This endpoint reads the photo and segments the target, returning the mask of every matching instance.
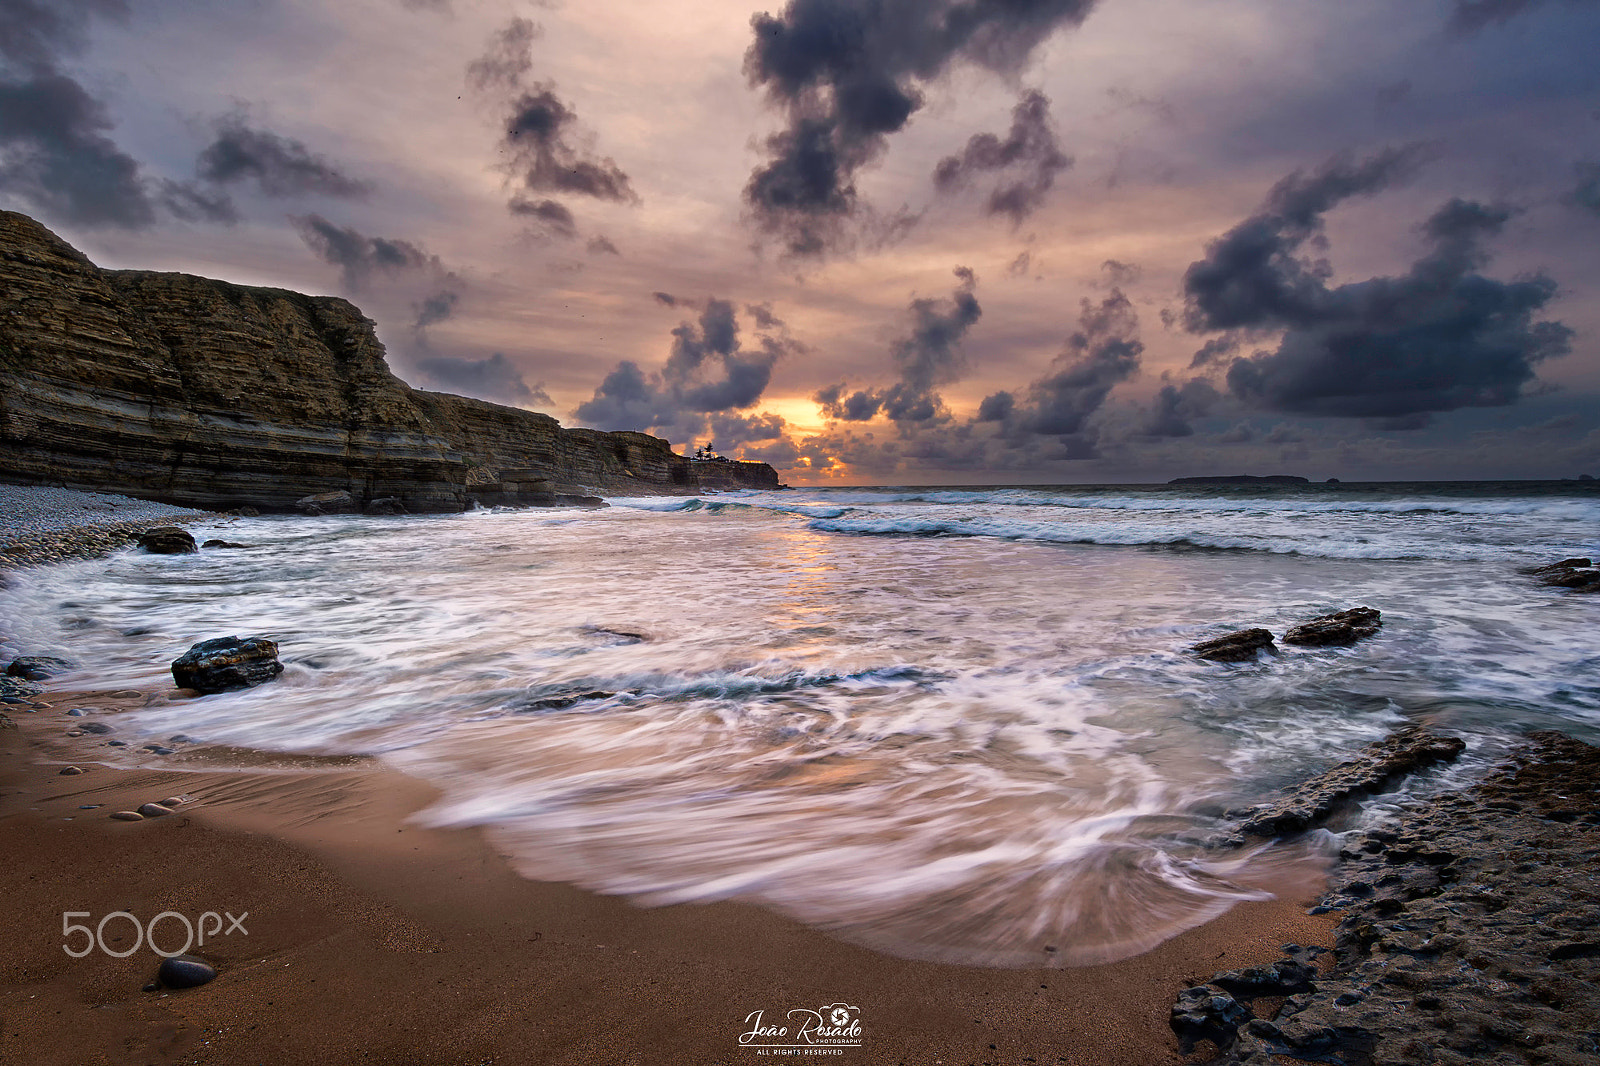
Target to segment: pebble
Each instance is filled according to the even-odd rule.
[[[163,805],[155,803],[144,803],[137,810],[138,814],[148,818],[164,816],[172,813],[170,809]]]
[[[158,801],[161,806],[168,808],[174,808],[180,806],[184,801],[182,797],[171,797]]]
[[[66,712],[68,716],[75,717],[81,717],[86,716],[91,713],[88,709],[79,707],[81,708],[72,708]]]
[[[101,722],[89,722],[79,725],[77,728],[85,733],[100,735],[108,734],[114,731],[112,726]]]
[[[80,805],[77,809],[84,810],[91,810],[98,809],[104,805],[98,804],[88,804],[84,805]]]
[[[119,740],[111,740],[106,743],[109,746],[123,747],[128,746],[126,741]]]
[[[59,775],[64,776],[74,776],[88,772],[82,768],[75,766],[68,766],[63,768],[59,771]]]
[[[209,964],[194,956],[181,955],[163,959],[158,972],[158,980],[169,988],[179,989],[194,987],[208,983],[217,976],[217,971]]]
[[[176,753],[176,749],[159,745],[147,745],[140,749],[140,750],[149,752],[156,755],[170,755]]]
[[[189,744],[200,743],[197,739],[189,735],[180,733],[169,738],[169,743],[180,744]]]
[[[144,820],[144,816],[136,811],[117,811],[108,816],[113,820],[130,821]]]

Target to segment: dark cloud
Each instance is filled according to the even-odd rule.
[[[86,45],[89,21],[95,16],[123,18],[129,13],[125,0],[6,0],[0,11],[0,57],[21,69],[39,73],[52,72],[61,56],[81,52]]]
[[[745,74],[787,118],[787,126],[764,142],[769,160],[752,173],[743,195],[757,229],[795,255],[812,256],[842,243],[867,212],[859,200],[854,176],[883,153],[888,135],[898,131],[923,104],[925,88],[958,62],[970,62],[1003,72],[1015,72],[1042,41],[1060,26],[1081,23],[1095,0],[790,0],[779,15],[759,14],[752,18],[754,40],[745,57]]]
[[[770,304],[749,304],[745,305],[745,311],[754,321],[758,329],[764,330],[783,329],[786,323],[773,312]]]
[[[1492,24],[1503,24],[1516,16],[1527,12],[1543,4],[1544,0],[1456,0],[1450,23],[1450,28],[1463,33],[1474,33]]]
[[[1183,280],[1186,295],[1185,326],[1195,332],[1316,322],[1328,293],[1325,282],[1329,272],[1326,264],[1296,257],[1309,240],[1321,235],[1323,213],[1345,199],[1379,192],[1408,175],[1422,159],[1422,149],[1412,146],[1384,150],[1361,162],[1338,157],[1310,174],[1297,172],[1279,182],[1270,192],[1263,211],[1243,222],[1208,246],[1206,258],[1190,265]]]
[[[1124,262],[1112,259],[1102,261],[1101,269],[1110,284],[1116,287],[1129,286],[1136,284],[1142,279],[1143,269],[1137,264]]]
[[[933,176],[935,186],[943,193],[957,190],[982,175],[996,173],[1002,176],[990,193],[985,207],[989,215],[1006,215],[1016,227],[1041,205],[1059,173],[1072,165],[1072,159],[1062,153],[1049,117],[1050,99],[1035,89],[1022,94],[1012,113],[1012,125],[1004,140],[991,133],[974,134],[960,153],[946,157],[937,164]]]
[[[20,79],[0,79],[0,190],[53,220],[78,225],[142,228],[155,222],[157,206],[135,160],[105,134],[114,127],[105,108],[75,80],[52,70],[42,70]],[[25,52],[34,45],[24,39],[7,46]]]
[[[543,232],[569,240],[577,237],[576,221],[571,211],[558,201],[547,199],[537,201],[515,198],[508,205],[508,209],[515,215],[529,219],[537,224]]]
[[[1575,164],[1577,183],[1567,198],[1570,203],[1597,216],[1600,216],[1600,163],[1581,161]]]
[[[1469,407],[1515,403],[1541,361],[1567,353],[1572,333],[1558,322],[1536,322],[1533,317],[1556,295],[1556,283],[1541,273],[1505,282],[1478,273],[1489,259],[1483,245],[1511,218],[1511,208],[1453,198],[1421,227],[1431,249],[1404,274],[1329,287],[1330,267],[1299,255],[1304,245],[1321,243],[1322,214],[1346,196],[1377,189],[1394,173],[1391,159],[1376,157],[1363,163],[1328,166],[1310,178],[1294,175],[1275,189],[1265,209],[1210,245],[1206,259],[1192,264],[1185,276],[1187,325],[1193,330],[1283,331],[1276,350],[1233,359],[1225,376],[1230,393],[1260,409],[1296,414],[1391,419]]]
[[[531,72],[533,64],[531,48],[534,41],[542,35],[542,27],[528,19],[515,16],[505,28],[492,36],[484,54],[469,63],[466,73],[468,84],[480,91],[501,90],[515,92]]]
[[[1141,435],[1174,438],[1194,435],[1192,420],[1206,416],[1220,399],[1218,392],[1210,383],[1202,379],[1192,379],[1179,385],[1167,384],[1159,391],[1145,420],[1138,430]]]
[[[948,413],[935,387],[958,380],[966,368],[961,345],[966,334],[983,314],[975,293],[977,278],[970,268],[956,267],[954,272],[960,284],[947,299],[917,298],[910,303],[911,330],[891,348],[891,357],[900,377],[895,384],[880,390],[863,389],[847,396],[843,384],[823,389],[813,396],[828,417],[846,421],[866,421],[881,413],[896,423],[921,423],[948,418]]]
[[[502,147],[508,156],[507,166],[526,191],[579,195],[615,202],[638,202],[628,176],[611,159],[592,156],[574,137],[576,116],[572,109],[556,96],[553,83],[542,83],[521,94],[512,104],[512,112],[505,125]]]
[[[413,328],[419,330],[446,320],[453,316],[461,295],[457,290],[442,290],[425,297],[412,306],[415,314]]]
[[[338,227],[319,214],[290,217],[303,241],[323,261],[340,268],[346,289],[357,290],[373,275],[413,272],[432,272],[447,275],[438,258],[412,242],[399,239],[366,236],[354,229]]]
[[[157,183],[157,200],[164,209],[181,220],[195,222],[216,222],[230,225],[238,221],[238,212],[230,197],[221,190],[204,188],[192,182],[178,182],[164,179]]]
[[[1017,255],[1008,265],[1006,271],[1007,275],[1013,277],[1027,276],[1032,264],[1032,259],[1030,251],[1024,250]]]
[[[981,403],[978,421],[999,422],[1004,435],[1012,439],[1029,436],[1056,437],[1069,447],[1065,458],[1088,458],[1097,455],[1088,420],[1100,409],[1112,389],[1138,372],[1144,347],[1139,338],[1137,313],[1121,289],[1113,289],[1101,302],[1082,301],[1079,325],[1053,363],[1051,373],[1028,386],[1021,400],[1008,392],[993,394]]]
[[[1413,90],[1413,82],[1409,79],[1403,79],[1394,83],[1377,87],[1374,94],[1375,106],[1381,109],[1394,106],[1407,99]]]
[[[215,138],[199,155],[196,166],[198,177],[219,184],[252,181],[268,196],[283,197],[316,194],[346,198],[363,198],[372,190],[370,184],[347,176],[328,160],[311,152],[302,142],[247,125],[242,115],[231,115],[218,120],[215,126]]]
[[[654,299],[659,303],[668,307],[675,307],[679,305],[679,300],[671,294],[663,291],[657,291],[652,294]]]
[[[436,356],[416,360],[416,367],[432,383],[454,392],[492,401],[552,406],[551,399],[541,386],[529,386],[504,353],[496,352],[487,358],[476,360]]]
[[[770,381],[774,365],[783,356],[803,349],[784,333],[770,331],[776,320],[759,321],[754,347],[745,347],[733,303],[718,298],[707,298],[696,322],[683,321],[673,329],[670,352],[662,371],[648,375],[633,361],[623,361],[607,375],[590,400],[578,405],[575,418],[602,429],[653,429],[676,441],[699,440],[719,425],[726,427],[743,426],[742,433],[752,433],[768,416],[734,415],[757,405]],[[655,293],[655,299],[669,307],[688,303],[667,293]]]
[[[620,251],[612,241],[603,235],[596,235],[587,242],[586,249],[591,254],[606,254],[620,256]]]

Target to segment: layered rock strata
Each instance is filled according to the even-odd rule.
[[[390,373],[372,321],[346,300],[167,273],[102,269],[27,215],[0,211],[0,479],[117,491],[218,511],[246,506],[285,512],[307,495],[346,490],[361,503],[395,497],[410,512],[447,511],[492,504],[553,504],[559,494],[675,494],[699,489],[688,459],[672,452],[667,441],[642,433],[565,429],[551,416],[452,395],[414,390]]]

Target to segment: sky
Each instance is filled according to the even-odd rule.
[[[769,461],[790,484],[1156,483],[1180,476],[1247,473],[1367,480],[1600,477],[1600,0],[787,0],[538,0],[0,0],[0,206],[33,215],[105,267],[169,270],[350,298],[376,323],[393,371],[412,385],[548,412],[569,426],[653,431],[684,452],[711,441],[723,455]]]

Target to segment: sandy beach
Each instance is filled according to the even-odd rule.
[[[748,1016],[845,1003],[860,1009],[862,1046],[841,1049],[841,1061],[861,1063],[1063,1063],[1101,1066],[1182,1061],[1167,1017],[1176,992],[1223,969],[1281,959],[1281,944],[1330,944],[1333,918],[1305,914],[1322,885],[1314,876],[1271,902],[1246,904],[1147,953],[1115,964],[1064,970],[999,970],[910,962],[855,947],[753,907],[731,903],[641,909],[619,899],[519,878],[477,831],[422,829],[406,819],[431,796],[428,787],[365,760],[298,760],[202,747],[163,761],[173,769],[119,770],[102,765],[104,736],[67,737],[72,706],[94,706],[100,722],[169,693],[45,692],[37,710],[8,706],[18,728],[0,731],[0,849],[8,858],[0,875],[10,950],[0,974],[3,1061],[9,1064],[188,1063],[727,1063],[760,1061],[739,1039]],[[64,951],[63,912],[88,912],[90,923],[120,909],[147,923],[161,912],[245,914],[243,927],[197,949],[221,971],[217,980],[194,990],[145,992],[159,961],[146,945],[121,960],[98,951],[73,959]],[[176,796],[185,800],[172,816],[135,822],[112,821],[109,813]],[[120,917],[103,928],[109,947],[120,952],[135,933]],[[167,918],[160,932],[167,951],[183,939],[181,923]]]

